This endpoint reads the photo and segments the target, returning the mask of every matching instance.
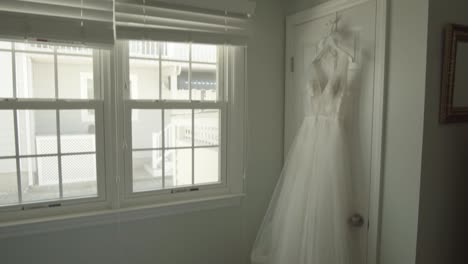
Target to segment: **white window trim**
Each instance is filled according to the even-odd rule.
[[[49,201],[41,201],[9,205],[0,207],[0,224],[21,222],[24,219],[41,219],[61,215],[72,212],[82,212],[98,208],[102,209],[108,207],[109,203],[106,184],[106,168],[107,168],[105,155],[108,153],[104,144],[98,144],[97,142],[104,141],[104,131],[107,127],[104,123],[105,119],[103,110],[105,102],[98,100],[87,100],[49,99],[20,98],[12,99],[0,100],[0,109],[7,110],[51,110],[55,111],[59,110],[76,109],[94,109],[96,116],[95,136],[96,138],[96,148],[94,152],[96,159],[97,189],[98,193],[96,197],[83,197],[61,198]],[[55,50],[50,52],[35,51],[22,53],[31,53],[48,54],[54,56],[55,95],[59,96],[58,77],[58,63],[57,56],[62,54]],[[100,76],[101,65],[100,62],[102,59],[99,50],[92,53],[94,74]],[[50,156],[57,157],[60,165],[60,158],[67,155],[74,155],[71,153],[57,153],[55,154],[40,154],[26,155],[33,157]],[[58,146],[60,146],[60,133],[59,128],[60,122],[59,113],[56,111],[57,138]],[[99,94],[101,91],[102,83],[95,80],[95,98],[100,98]],[[23,155],[17,155],[10,157],[17,160],[17,170],[19,170],[19,164],[18,159]],[[15,134],[17,134],[17,118],[15,114]],[[18,136],[15,136],[15,143],[17,149],[18,147]],[[15,49],[11,49],[13,58],[15,55]],[[59,183],[61,183],[61,173],[59,169]],[[15,88],[12,96],[16,95]],[[62,193],[62,186],[59,187]],[[15,71],[12,76],[16,76]],[[87,153],[77,153],[80,154],[89,154]]]
[[[137,99],[139,98],[138,81],[138,76],[133,74],[130,74],[130,81],[129,85],[131,94],[133,98]],[[134,112],[131,117],[131,120],[134,121],[138,121],[139,117],[139,111],[134,111]]]
[[[93,74],[90,72],[80,72],[80,91],[81,99],[87,99],[89,98],[88,89],[88,81],[93,79]],[[81,113],[81,118],[83,122],[90,122],[94,121],[94,115],[90,114],[88,110],[82,110]]]
[[[117,121],[121,129],[117,129],[121,143],[125,150],[121,155],[118,169],[120,173],[119,178],[121,194],[118,204],[122,207],[128,207],[149,204],[165,204],[173,202],[182,202],[187,200],[228,195],[239,195],[244,193],[244,186],[245,142],[244,138],[245,130],[245,68],[246,64],[245,57],[245,47],[222,48],[222,55],[223,61],[219,63],[219,70],[223,75],[228,77],[222,80],[221,87],[218,91],[220,98],[227,99],[223,102],[205,102],[193,101],[190,105],[176,101],[157,100],[137,101],[127,101],[117,106],[117,113],[125,113],[118,115]],[[221,137],[220,148],[221,152],[221,183],[217,184],[201,185],[137,193],[133,193],[131,188],[132,184],[131,157],[131,139],[127,135],[131,135],[131,125],[128,118],[124,118],[129,115],[132,107],[153,109],[162,108],[192,109],[217,108],[221,110]],[[127,87],[128,87],[129,64],[128,43],[123,41],[117,41],[114,55],[117,60],[114,64],[119,69],[115,70],[121,78],[116,79],[117,98],[129,98]],[[195,186],[196,191],[189,191]],[[230,70],[224,74],[224,69]],[[130,104],[126,108],[124,104]],[[229,152],[229,164],[227,161]]]
[[[60,201],[61,206],[56,208],[48,208],[50,202],[38,203],[34,204],[34,210],[18,211],[12,211],[7,208],[0,208],[0,238],[20,235],[24,235],[122,221],[128,221],[152,217],[158,217],[167,215],[239,205],[244,194],[244,176],[246,147],[245,143],[246,121],[245,113],[246,93],[246,48],[234,47],[224,54],[224,67],[230,71],[229,76],[223,84],[230,87],[224,96],[229,98],[225,112],[227,116],[224,131],[229,131],[229,135],[223,137],[227,145],[225,159],[229,158],[229,163],[226,162],[226,184],[221,188],[211,188],[207,186],[205,191],[176,193],[169,196],[159,195],[143,195],[137,199],[124,199],[125,190],[122,182],[124,178],[124,159],[123,142],[124,121],[122,116],[118,114],[123,110],[123,105],[109,99],[105,99],[103,103],[96,102],[96,111],[103,111],[102,118],[95,122],[103,125],[102,136],[106,128],[105,136],[96,139],[104,141],[104,145],[106,158],[102,157],[96,161],[102,165],[98,173],[105,176],[99,188],[105,188],[106,192],[101,191],[100,199],[81,199]],[[94,79],[96,98],[115,98],[122,95],[127,80],[120,78],[122,70],[122,44],[118,42],[113,52],[101,51],[95,51],[94,68],[94,76],[101,76]],[[66,107],[72,109],[83,105],[81,101],[57,100],[56,104],[62,106],[65,102],[70,103]],[[40,102],[23,102],[29,107],[47,108]],[[13,102],[8,100],[0,101],[0,108],[8,108]],[[230,64],[235,67],[225,67]]]

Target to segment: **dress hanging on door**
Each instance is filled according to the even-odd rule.
[[[311,68],[311,80],[307,88],[308,104],[305,117],[292,144],[281,175],[256,240],[252,253],[252,262],[266,264],[347,264],[351,263],[349,226],[347,220],[350,215],[351,183],[347,149],[343,126],[344,112],[342,108],[344,95],[346,94],[349,56],[345,51],[336,46],[336,42],[332,42],[333,45],[325,43],[325,47],[313,62]],[[327,74],[324,69],[326,63],[332,64],[331,71]]]

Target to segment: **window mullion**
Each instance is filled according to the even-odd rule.
[[[13,113],[14,113],[14,127],[15,139],[16,167],[18,196],[18,201],[21,205],[23,199],[22,196],[22,189],[21,174],[21,170],[19,154],[19,141],[18,136],[19,138],[18,131],[18,123],[17,110],[15,109]]]
[[[195,171],[194,173],[195,167],[195,109],[192,109],[191,121],[193,122],[191,123],[192,129],[192,141],[191,143],[192,147],[191,149],[192,153],[191,157],[192,161],[192,169],[191,167],[192,175],[192,185],[195,184]]]
[[[101,69],[102,63],[102,52],[94,50],[92,54],[93,62],[93,70],[92,74],[94,90],[93,88],[93,100],[99,100],[105,97],[103,96],[102,81],[102,73]],[[101,78],[96,78],[96,76],[98,76]]]
[[[166,182],[164,181],[166,180],[165,169],[166,164],[165,163],[166,148],[165,139],[165,109],[161,109],[161,140],[162,144],[161,157],[161,161],[162,167],[161,165],[162,173],[161,171],[162,183],[162,189],[165,189]],[[162,80],[163,76],[162,65],[162,43],[158,43],[158,60],[159,68],[158,66],[159,76],[158,84],[159,92],[159,99],[161,100],[163,99],[162,94],[163,96],[162,89]]]
[[[13,91],[13,98],[16,99],[17,99],[17,90],[16,85],[17,87],[16,76],[16,52],[15,45],[16,44],[12,43],[12,73]]]
[[[124,144],[116,148],[122,151],[123,163],[123,181],[121,180],[120,173],[117,175],[116,184],[118,190],[116,191],[117,195],[117,207],[120,207],[121,197],[125,197],[128,192],[130,192],[133,187],[131,176],[132,166],[132,144],[131,140],[132,110],[133,109],[129,103],[131,101],[130,88],[128,85],[130,75],[129,60],[128,58],[129,50],[128,42],[125,46],[121,46],[117,53],[118,58],[116,58],[117,64],[115,68],[118,72],[115,73],[116,76],[120,76],[119,81],[121,89],[118,89],[117,100],[118,111],[117,112],[122,114],[117,116],[117,122],[121,129],[121,133],[119,143]]]
[[[14,123],[15,143],[15,147],[16,167],[17,183],[18,197],[18,201],[21,205],[23,199],[22,194],[21,169],[19,155],[19,141],[18,136],[19,138],[18,129],[18,115],[17,117],[18,112],[16,108],[13,110],[14,118]],[[16,55],[15,46],[13,42],[12,45],[12,71],[13,93],[13,98],[16,99],[17,97],[17,90],[16,85],[17,87],[16,76]]]
[[[59,191],[60,199],[64,198],[63,197],[63,190],[62,169],[61,148],[61,144],[60,123],[60,111],[58,107],[56,110],[56,122],[57,144],[57,155],[58,163]],[[55,93],[55,97],[57,101],[59,97],[58,84],[58,72],[57,51],[55,46],[54,49],[54,77]]]
[[[192,43],[189,43],[189,62],[188,79],[189,96],[189,100],[192,101],[192,67]]]
[[[194,123],[195,125],[195,120],[194,116],[195,110],[193,107],[191,110],[191,139],[192,137],[191,144],[191,164],[191,178],[192,186],[195,182],[195,171],[194,173],[195,167],[195,148],[194,150],[195,142],[195,128]],[[189,64],[188,79],[189,95],[189,99],[192,103],[193,98],[192,91],[192,54],[193,56],[192,47],[192,43],[190,43],[189,46]]]
[[[224,63],[224,56],[225,46],[223,46],[217,48],[217,67],[218,69],[216,73],[217,89],[217,96],[216,101],[224,101],[224,80],[221,76],[225,76],[224,71],[225,66]]]
[[[161,109],[161,118],[162,122],[161,126],[162,130],[161,129],[162,154],[162,174],[161,172],[162,178],[162,189],[165,189],[165,154],[166,150],[165,133],[165,109]]]
[[[158,46],[159,47],[158,52],[158,59],[159,69],[158,67],[159,75],[159,81],[158,79],[159,85],[159,100],[160,100],[164,99],[162,97],[162,43],[159,43]]]

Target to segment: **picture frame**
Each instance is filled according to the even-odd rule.
[[[468,122],[468,26],[453,24],[448,24],[445,30],[443,65],[441,89],[440,112],[440,123],[451,123]],[[463,71],[467,69],[466,73]]]

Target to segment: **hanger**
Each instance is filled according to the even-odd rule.
[[[355,62],[355,56],[352,55],[348,52],[339,46],[336,41],[336,37],[338,36],[338,25],[339,19],[337,11],[335,14],[335,19],[326,24],[327,26],[331,23],[330,31],[320,42],[321,46],[323,46],[316,56],[311,62],[315,62],[321,59],[326,53],[330,49],[338,50],[339,51],[345,54],[350,58],[351,58],[352,62]]]

